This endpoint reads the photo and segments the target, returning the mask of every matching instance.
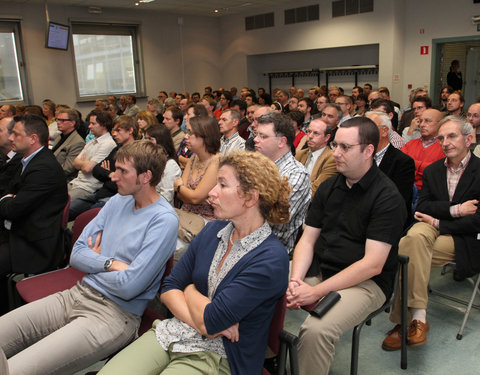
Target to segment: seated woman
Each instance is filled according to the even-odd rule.
[[[307,142],[308,138],[306,134],[302,129],[304,124],[304,117],[305,117],[304,113],[299,110],[293,110],[286,115],[291,118],[292,122],[295,132],[295,136],[293,146],[297,152],[301,150]]]
[[[149,140],[154,143],[162,147],[167,157],[167,162],[160,181],[156,187],[157,192],[161,195],[173,206],[174,204],[174,182],[181,176],[182,172],[178,164],[178,160],[171,135],[170,131],[166,127],[165,125],[157,124],[158,125],[153,125],[146,130],[145,135],[145,139]]]
[[[190,119],[194,117],[208,117],[208,113],[206,109],[203,105],[199,104],[192,104],[188,105],[187,112],[184,117],[186,126],[188,124]],[[182,169],[183,170],[192,154],[191,149],[190,151],[186,145],[186,137],[181,142],[177,153],[179,164]]]
[[[218,169],[218,151],[220,147],[220,134],[218,125],[215,119],[210,117],[192,117],[186,125],[187,129],[185,137],[186,141],[186,145],[194,154],[188,161],[181,178],[175,181],[174,186],[177,196],[183,203],[182,210],[194,213],[201,216],[207,220],[214,220],[213,209],[207,201],[209,191],[215,186]]]
[[[217,184],[209,193],[209,200],[214,208],[215,216],[225,221],[217,221],[208,224],[192,242],[188,250],[164,282],[161,299],[173,314],[175,318],[154,322],[154,327],[108,362],[98,375],[147,374],[177,373],[182,374],[261,374],[268,338],[269,328],[278,299],[286,292],[288,278],[288,256],[284,247],[271,231],[269,224],[279,224],[289,221],[289,186],[287,180],[281,178],[275,164],[260,153],[241,152],[231,154],[222,159],[218,173]]]
[[[137,113],[136,117],[139,130],[139,135],[141,139],[145,139],[145,133],[148,128],[153,125],[159,124],[159,123],[157,119],[153,113],[147,110],[143,111],[141,111]]]

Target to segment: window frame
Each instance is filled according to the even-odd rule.
[[[127,95],[131,94],[137,97],[145,96],[145,77],[143,65],[143,61],[141,41],[141,22],[102,20],[93,22],[88,20],[78,19],[70,19],[69,23],[71,27],[71,32],[72,60],[74,73],[76,102],[80,103],[85,102],[91,102],[99,99],[103,99],[111,95]],[[132,37],[132,43],[133,63],[136,87],[134,92],[108,92],[104,94],[96,95],[81,96],[80,93],[74,43],[73,42],[73,36],[78,34],[91,35],[128,35]]]
[[[0,32],[13,32],[14,35],[15,49],[17,60],[19,77],[23,99],[19,100],[12,100],[8,99],[4,100],[0,99],[0,105],[9,104],[14,105],[30,103],[30,93],[28,83],[28,77],[25,65],[25,55],[23,47],[22,26],[22,17],[6,17],[2,16],[0,19]]]

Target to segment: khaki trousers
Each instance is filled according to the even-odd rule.
[[[165,375],[230,375],[230,369],[228,360],[213,352],[194,352],[186,353],[172,352],[171,350],[165,351],[162,346],[158,343],[156,336],[155,329],[157,320],[155,321],[153,327],[139,338],[120,352],[106,364],[97,375],[156,375],[160,374]]]
[[[78,284],[72,288],[25,305],[8,313],[0,318],[0,347],[7,357],[10,375],[23,375],[72,374],[104,358],[125,346],[135,338],[141,318],[123,310],[116,304],[92,288]]]
[[[442,235],[432,226],[426,223],[420,222],[413,225],[406,235],[400,240],[399,247],[399,254],[409,256],[410,260],[408,266],[408,308],[415,308],[426,309],[428,302],[428,285],[430,277],[431,268],[436,268],[441,267],[455,260],[455,255],[454,242],[452,236],[448,235]],[[400,294],[397,289],[390,319],[394,324],[400,324],[401,320],[401,313]]]
[[[380,308],[385,301],[385,295],[377,284],[371,280],[367,280],[353,287],[338,291],[342,298],[320,319],[310,315],[301,326],[299,336],[298,354],[300,375],[324,375],[328,374],[329,369],[333,360],[335,352],[335,344],[344,332],[354,327],[365,319],[372,312]],[[311,278],[304,280],[310,284]]]

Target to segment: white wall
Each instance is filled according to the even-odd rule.
[[[203,89],[205,85],[219,86],[221,82],[219,72],[221,71],[218,33],[219,23],[217,18],[183,16],[183,26],[178,25],[178,16],[161,13],[153,13],[135,9],[135,11],[125,10],[103,9],[103,15],[90,15],[87,11],[87,7],[62,7],[49,5],[50,20],[62,23],[68,23],[69,18],[130,21],[141,21],[141,40],[143,51],[143,65],[145,72],[146,95],[156,97],[159,90],[192,91]],[[77,107],[85,114],[93,107],[93,103],[76,103],[73,53],[71,45],[67,52],[44,48],[46,21],[45,12],[43,4],[16,4],[2,3],[2,14],[23,16],[22,29],[26,67],[31,95],[30,102],[37,104],[48,97],[55,102]],[[146,98],[137,101],[141,108],[146,108]],[[183,49],[179,47],[183,40]],[[184,67],[182,69],[182,53]]]
[[[405,16],[405,45],[403,65],[403,88],[402,95],[407,98],[408,92],[407,86],[410,82],[414,88],[421,85],[431,89],[435,83],[430,81],[432,60],[432,39],[463,37],[479,38],[480,34],[472,23],[471,18],[475,15],[480,15],[480,4],[473,4],[473,0],[430,0],[426,1],[406,0]],[[429,55],[420,55],[420,48],[423,45],[429,46]],[[419,33],[421,29],[425,30],[423,34]]]
[[[480,36],[471,22],[471,17],[480,13],[480,4],[473,4],[473,0],[375,0],[374,12],[336,18],[331,18],[331,0],[315,1],[294,3],[295,7],[316,3],[320,3],[320,20],[292,25],[283,25],[283,10],[294,5],[278,7],[275,11],[275,27],[245,32],[244,23],[245,15],[225,17],[221,19],[223,81],[225,86],[232,85],[243,86],[247,80],[247,55],[253,55],[343,47],[379,44],[379,85],[389,87],[394,100],[406,106],[409,91],[408,83],[414,87],[425,86],[430,87],[430,78],[432,51],[432,39],[465,36]],[[420,48],[423,44],[430,47],[429,55],[420,55]],[[356,64],[357,56],[351,55],[351,64]],[[420,34],[420,28],[424,28],[424,33]],[[268,66],[257,68],[267,70]]]
[[[218,18],[183,16],[183,26],[178,26],[178,16],[137,10],[103,10],[103,14],[96,16],[88,14],[85,7],[62,7],[49,5],[50,18],[58,22],[67,22],[69,18],[92,18],[142,21],[142,41],[147,95],[155,96],[160,89],[182,91],[184,87],[188,91],[201,90],[205,86],[221,87],[255,85],[251,78],[268,69],[273,60],[260,58],[256,67],[248,67],[247,56],[259,55],[288,54],[294,51],[305,51],[318,50],[328,53],[333,48],[356,46],[378,45],[378,60],[379,66],[378,85],[389,87],[394,100],[406,105],[409,90],[407,85],[429,87],[432,60],[432,39],[453,37],[480,36],[470,18],[480,13],[480,4],[473,4],[473,0],[375,0],[375,12],[331,19],[331,0],[307,1],[275,8],[275,27],[245,32],[244,19],[247,14]],[[2,2],[2,15],[11,14],[23,16],[22,28],[30,90],[32,95],[31,102],[37,103],[47,97],[57,102],[75,105],[74,77],[72,51],[64,52],[44,48],[45,27],[44,6],[36,4],[16,4]],[[283,25],[283,12],[285,8],[296,7],[315,3],[320,4],[320,20],[292,25]],[[351,64],[358,64],[365,60],[364,56],[354,53],[359,50],[351,48]],[[430,46],[429,55],[420,55],[420,45]],[[92,104],[79,104],[78,108],[84,112],[91,108]],[[334,55],[329,63],[335,64],[338,55]],[[141,99],[140,104],[144,106],[145,101]]]

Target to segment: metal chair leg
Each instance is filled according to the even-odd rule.
[[[478,291],[480,280],[480,273],[477,278],[477,280],[474,286],[472,295],[469,302],[465,312],[463,321],[459,331],[456,337],[458,339],[456,340],[461,340],[463,336],[464,329],[466,325],[469,315],[470,312],[477,293]]]

